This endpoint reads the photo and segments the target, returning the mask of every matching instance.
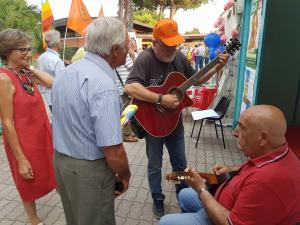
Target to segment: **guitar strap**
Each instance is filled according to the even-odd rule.
[[[120,82],[124,89],[124,83],[121,78],[120,75],[116,69],[115,71],[116,73]]]

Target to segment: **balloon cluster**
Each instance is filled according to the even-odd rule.
[[[219,16],[217,20],[214,24],[214,28],[217,28],[218,29],[218,33],[220,36],[220,40],[222,44],[226,43],[227,38],[225,34],[225,25],[224,18],[221,16]]]
[[[217,20],[214,24],[214,28],[217,28],[218,30],[217,32],[220,36],[220,40],[222,44],[225,44],[227,40],[227,36],[225,34],[225,25],[224,18],[221,16],[219,16]],[[238,38],[239,36],[239,26],[236,26],[231,32],[231,37],[234,38]],[[224,6],[224,11],[226,11],[230,9],[230,8],[234,6],[234,0],[228,0],[226,4]]]
[[[206,35],[204,39],[204,42],[207,47],[208,47],[209,51],[209,56],[210,60],[213,60],[218,54],[223,52],[225,49],[225,47],[221,45],[221,39],[220,35],[219,35],[215,33],[211,33],[207,35]]]
[[[224,6],[224,11],[226,11],[230,9],[234,4],[234,0],[228,0],[226,4]]]

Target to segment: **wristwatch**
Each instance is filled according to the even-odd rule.
[[[203,187],[201,187],[198,191],[198,195],[199,197],[202,192],[208,192],[206,191],[208,190]]]
[[[164,95],[160,94],[159,95],[158,100],[156,104],[159,105],[161,105],[162,100],[162,96]]]

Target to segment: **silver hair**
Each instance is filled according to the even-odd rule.
[[[60,35],[59,31],[55,30],[51,30],[46,32],[45,31],[44,38],[46,43],[49,48],[52,48],[59,43],[60,43]]]
[[[110,55],[112,46],[114,45],[118,45],[122,48],[126,47],[125,46],[126,34],[126,29],[122,22],[119,19],[111,17],[102,17],[93,21],[87,28],[87,33],[86,38],[85,47],[87,51],[101,55]]]

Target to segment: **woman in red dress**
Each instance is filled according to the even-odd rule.
[[[3,129],[3,136],[5,149],[15,184],[23,202],[24,207],[32,225],[41,225],[42,223],[37,214],[36,209],[35,200],[51,192],[56,186],[55,178],[52,163],[53,153],[52,136],[51,129],[43,101],[36,85],[39,84],[47,87],[51,87],[53,80],[52,76],[29,66],[32,58],[30,43],[26,34],[18,30],[10,28],[0,32],[0,56],[5,64],[0,70],[0,112]]]

